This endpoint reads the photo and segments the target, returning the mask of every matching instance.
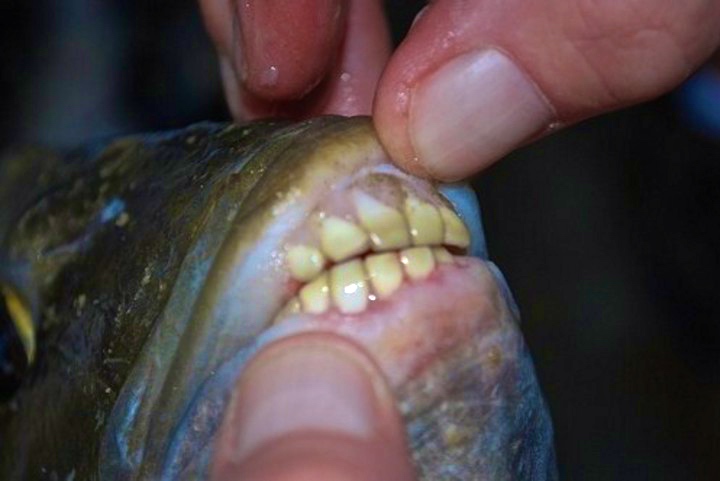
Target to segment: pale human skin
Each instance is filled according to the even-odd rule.
[[[656,97],[674,88],[705,62],[720,45],[720,0],[505,0],[437,0],[423,10],[400,46],[392,53],[381,0],[199,0],[206,25],[218,51],[226,97],[233,116],[240,121],[274,114],[302,118],[324,113],[371,114],[383,145],[396,163],[415,174],[454,181],[477,173],[519,146],[587,118]],[[251,468],[255,480],[300,481],[314,479],[337,481],[388,479],[407,481],[414,479],[398,415],[387,402],[373,396],[371,386],[383,385],[382,375],[349,346],[321,348],[325,344],[302,338],[289,338],[281,357],[262,351],[244,374],[243,391],[269,390],[280,396],[298,372],[292,367],[309,363],[322,366],[315,382],[320,397],[350,389],[368,393],[342,415],[357,416],[374,425],[386,442],[377,447],[336,428],[348,424],[331,416],[310,416],[318,422],[312,429],[288,417],[288,431],[276,430],[271,441],[265,437]],[[339,435],[344,439],[331,450],[322,447]],[[272,382],[268,383],[267,369],[273,370]],[[240,392],[237,398],[257,399]],[[309,405],[297,415],[308,415]],[[245,406],[250,416],[256,407]]]

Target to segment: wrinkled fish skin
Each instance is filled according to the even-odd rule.
[[[290,150],[297,156],[321,140],[342,141],[351,129],[366,128],[367,120],[326,117],[294,125],[268,122],[244,125],[198,124],[179,131],[113,140],[61,155],[37,149],[15,152],[0,164],[0,200],[11,207],[0,214],[0,281],[12,283],[26,295],[38,324],[38,357],[15,397],[0,408],[0,479],[172,479],[180,471],[170,465],[194,444],[153,438],[153,434],[134,428],[152,415],[141,401],[163,377],[157,372],[164,356],[172,357],[216,255],[239,211],[265,209],[274,193],[253,190],[270,164]],[[519,330],[514,320],[458,350],[397,394],[408,423],[409,438],[422,480],[556,480],[550,420]],[[143,360],[143,349],[153,339],[157,364]],[[502,275],[491,265],[504,296],[508,296]],[[204,475],[206,466],[200,462],[194,476]],[[176,419],[159,420],[168,425],[171,433]],[[168,463],[160,472],[147,466]],[[440,403],[435,387],[444,386]]]

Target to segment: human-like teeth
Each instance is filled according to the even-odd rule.
[[[367,284],[365,271],[361,260],[357,259],[335,266],[330,272],[330,278],[332,298],[336,306],[342,313],[349,314],[356,313],[364,311],[367,305],[369,290]]]
[[[297,297],[293,297],[279,312],[276,317],[280,318],[301,312],[302,312],[302,306],[301,302]]]
[[[438,209],[431,204],[422,201],[416,197],[411,195],[406,198],[405,205],[405,212],[408,222],[412,239],[414,245],[425,245],[442,244],[443,240],[443,222]]]
[[[327,273],[323,273],[314,280],[303,287],[299,292],[299,296],[303,311],[310,313],[317,314],[323,313],[328,310],[330,302],[330,298]]]
[[[358,216],[363,227],[369,232],[373,250],[382,251],[401,248],[410,245],[410,236],[407,230],[405,220],[401,212],[382,203],[373,197],[360,191],[354,191],[354,199]]]
[[[325,264],[325,257],[317,248],[305,245],[295,245],[288,249],[287,257],[288,265],[291,275],[296,279],[302,281],[309,281],[316,277],[322,270]]]
[[[353,223],[337,217],[329,217],[322,220],[321,227],[320,237],[322,249],[331,259],[337,262],[361,253],[365,251],[369,246],[369,237],[360,227]]]
[[[297,297],[288,302],[279,317],[296,313],[300,311],[311,314],[323,314],[333,307],[344,314],[356,314],[364,311],[371,300],[383,300],[391,297],[402,285],[404,278],[417,281],[426,279],[439,264],[451,264],[455,262],[451,253],[444,247],[417,246],[404,249],[398,252],[391,252],[368,255],[364,260],[354,259],[337,265],[328,271],[323,272],[301,289]]]
[[[400,260],[404,267],[409,278],[413,280],[421,280],[426,278],[433,270],[435,266],[435,262],[432,251],[429,247],[414,247],[400,251]]]
[[[365,265],[373,290],[379,299],[385,299],[391,295],[401,286],[403,279],[403,274],[401,265],[395,252],[368,256],[365,260]]]
[[[450,264],[454,262],[452,256],[448,250],[442,247],[434,247],[432,250],[435,260],[440,264]]]
[[[470,243],[470,235],[464,223],[453,211],[446,207],[442,206],[439,210],[444,224],[444,244],[464,248],[468,247]]]

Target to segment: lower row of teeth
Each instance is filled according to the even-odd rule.
[[[288,309],[295,312],[300,311],[313,314],[322,314],[334,307],[343,314],[354,314],[364,311],[370,302],[387,298],[399,289],[405,279],[417,281],[426,279],[434,270],[438,264],[450,264],[454,262],[452,254],[443,247],[429,247],[413,247],[395,252],[389,252],[369,255],[362,259],[357,258],[334,266],[330,271],[325,271],[301,288],[297,297],[289,303]]]

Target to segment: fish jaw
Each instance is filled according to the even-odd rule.
[[[136,386],[127,386],[124,391],[137,394],[135,409],[149,413],[143,432],[134,434],[142,446],[137,479],[170,479],[207,475],[212,466],[225,462],[214,454],[223,452],[221,432],[238,428],[222,424],[222,419],[232,388],[250,356],[275,340],[303,332],[329,332],[354,342],[376,359],[396,393],[419,469],[427,479],[469,479],[480,467],[497,479],[552,479],[552,447],[549,421],[501,274],[489,261],[465,256],[469,250],[476,250],[479,219],[463,219],[433,183],[408,176],[390,164],[375,137],[369,119],[348,119],[304,133],[303,141],[291,142],[273,159],[244,202],[208,272],[190,321],[165,372],[160,393],[146,399]],[[514,478],[517,463],[546,474],[530,478]],[[546,455],[540,460],[525,458],[539,450]],[[121,409],[112,415],[121,421],[125,412]],[[436,432],[431,439],[422,432]],[[487,420],[502,419],[502,425]],[[509,453],[521,445],[520,453]],[[245,168],[253,168],[252,158]]]

